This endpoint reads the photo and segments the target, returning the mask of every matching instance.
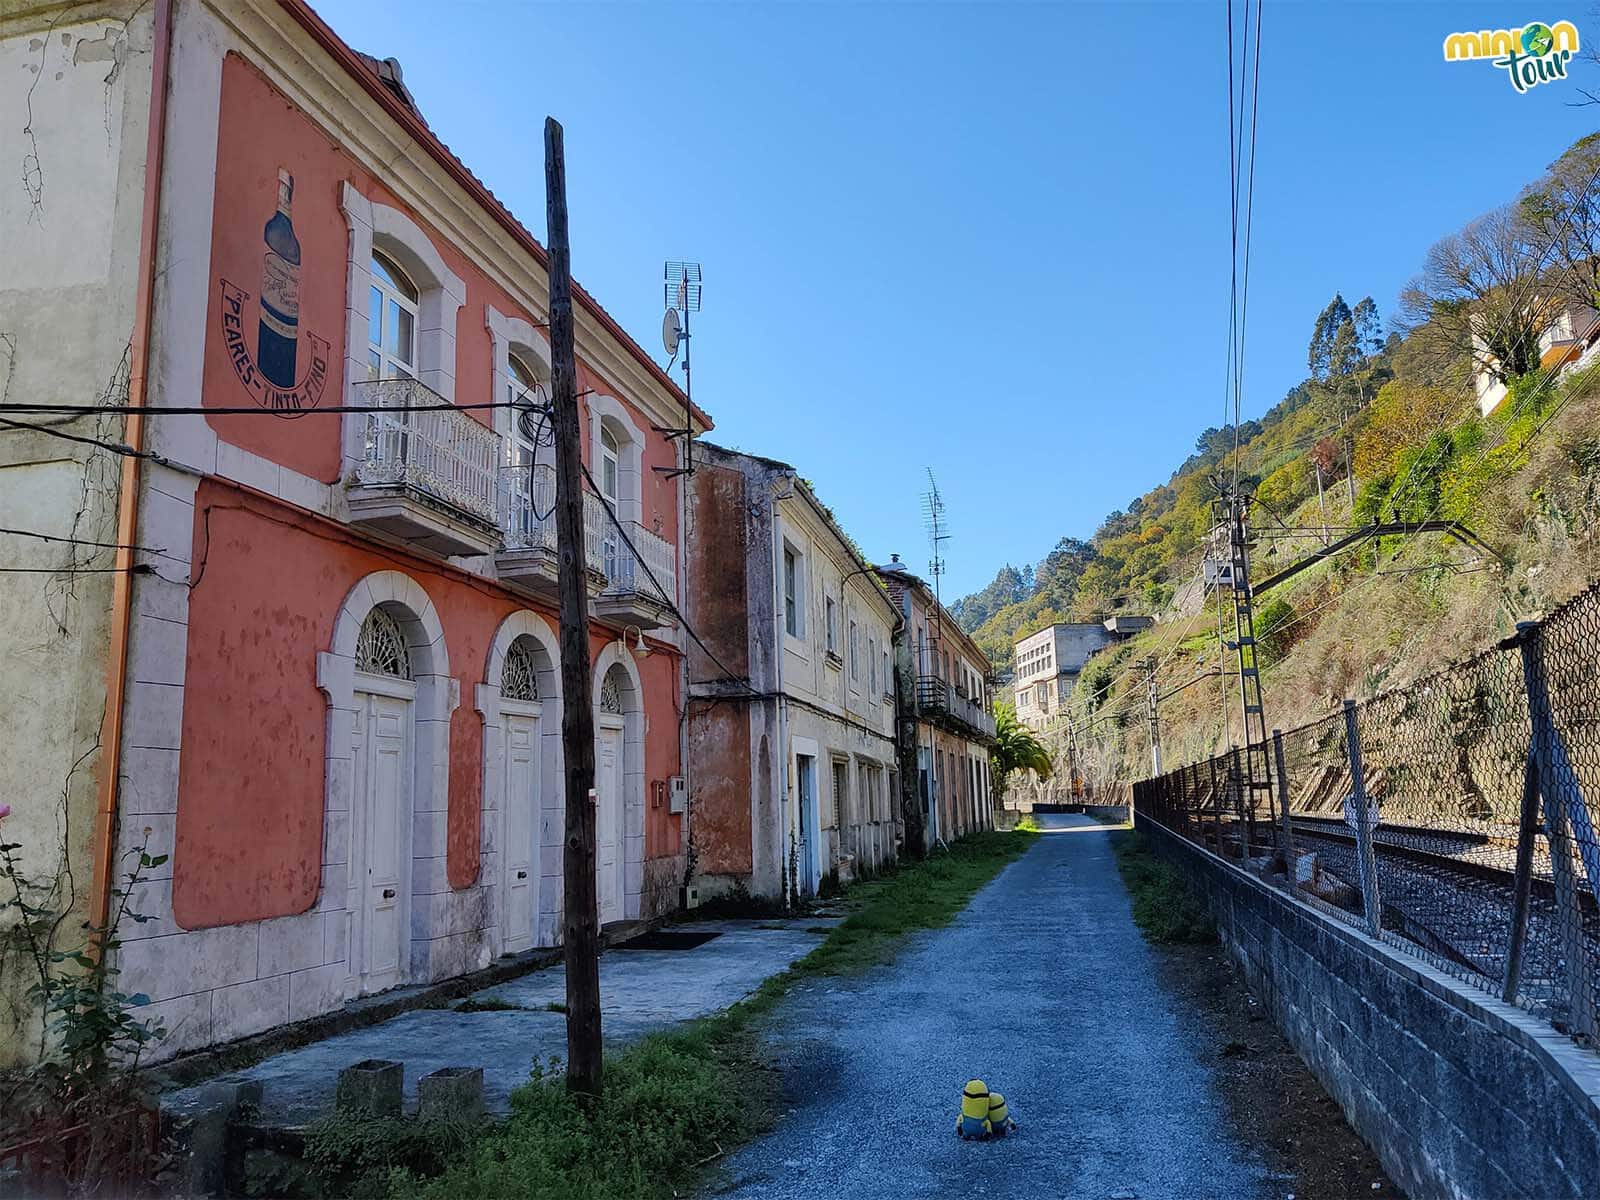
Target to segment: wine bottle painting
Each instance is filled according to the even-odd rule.
[[[294,389],[296,380],[299,322],[299,300],[301,249],[292,225],[293,176],[281,167],[278,172],[278,194],[276,211],[266,224],[263,233],[266,250],[263,263],[257,354],[257,367],[266,380],[282,389]]]

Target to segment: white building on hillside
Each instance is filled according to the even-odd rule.
[[[1047,728],[1065,705],[1081,671],[1096,652],[1153,625],[1153,617],[1120,615],[1097,622],[1054,624],[1015,643],[1014,699],[1019,721],[1035,730]]]

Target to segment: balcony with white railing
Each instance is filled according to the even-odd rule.
[[[496,570],[499,577],[553,598],[558,595],[559,573],[555,519],[556,482],[554,468],[548,464],[533,466],[520,464],[501,467],[499,491],[503,547],[496,555]]]
[[[486,554],[500,542],[499,436],[469,414],[453,409],[409,410],[446,401],[417,380],[397,378],[355,384],[355,403],[375,409],[365,415],[362,457],[347,488],[352,522],[392,535],[442,556]]]
[[[677,601],[675,551],[671,542],[634,522],[614,520],[605,499],[588,493],[585,497],[586,551],[591,569],[598,569],[605,581],[593,604],[596,617],[652,629],[670,624]]]

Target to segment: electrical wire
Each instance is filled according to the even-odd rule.
[[[97,541],[46,534],[29,530],[0,527],[0,535],[24,537],[55,543],[68,544],[95,548],[116,549],[127,549],[171,558],[165,551],[145,546]]]
[[[159,456],[149,452],[136,450],[128,445],[70,433],[50,426],[14,421],[0,417],[0,425],[14,430],[36,432],[66,441],[93,446],[122,456],[145,459],[155,459]]]

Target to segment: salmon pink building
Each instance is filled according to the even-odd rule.
[[[552,446],[539,410],[548,373],[546,252],[430,131],[394,65],[354,52],[300,0],[164,0],[132,6],[125,125],[149,143],[142,170],[113,171],[102,203],[145,216],[117,227],[147,249],[141,294],[128,272],[138,384],[155,412],[127,434],[148,454],[122,475],[137,550],[125,593],[113,597],[106,700],[114,742],[97,750],[104,818],[116,829],[116,872],[135,846],[167,858],[140,883],[131,905],[151,920],[122,929],[121,987],[151,996],[171,1054],[323,1013],[362,995],[461,974],[560,937],[563,805]],[[598,882],[602,923],[648,918],[676,906],[685,871],[682,801],[681,444],[664,431],[710,423],[589,295],[574,289],[592,616],[589,641],[597,728]],[[84,137],[102,136],[99,107],[84,114]]]

